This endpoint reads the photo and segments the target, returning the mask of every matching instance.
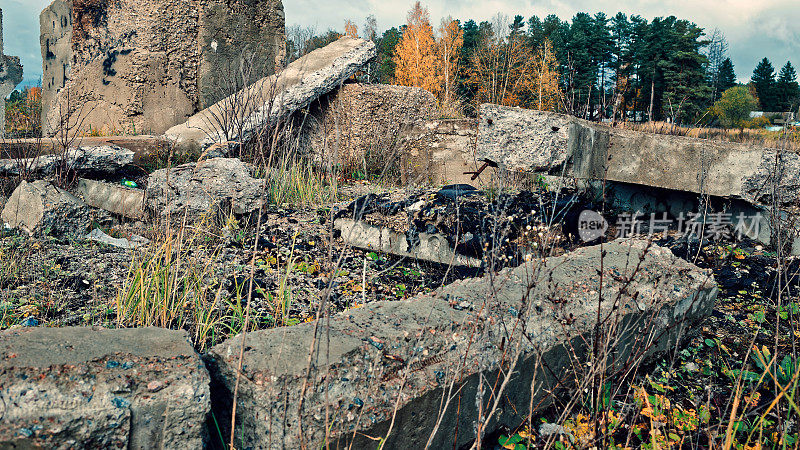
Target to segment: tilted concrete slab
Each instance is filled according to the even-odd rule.
[[[246,141],[251,134],[264,126],[308,105],[321,96],[333,90],[361,69],[365,64],[376,56],[375,46],[373,42],[347,37],[343,37],[325,47],[316,50],[293,62],[278,74],[261,79],[249,87],[222,100],[191,117],[186,123],[174,126],[165,132],[165,137],[181,146],[189,147],[194,146],[206,147],[228,141]],[[237,123],[243,123],[243,136],[237,136]],[[224,127],[228,127],[227,138]]]
[[[548,173],[586,179],[599,179],[745,200],[756,205],[769,205],[772,200],[772,185],[779,186],[778,204],[788,204],[800,199],[800,155],[744,144],[639,132],[614,128],[555,113],[485,104],[480,106],[480,115],[477,151],[478,158],[489,159],[508,169]]]
[[[26,328],[0,331],[0,448],[93,448],[170,449],[203,448],[206,416],[210,410],[209,376],[200,358],[189,343],[186,332],[154,328],[108,330],[96,328],[68,327],[64,328]]]
[[[88,205],[102,209],[128,218],[137,219],[141,218],[144,214],[145,191],[141,189],[134,189],[115,184],[82,178],[78,180],[77,191]]]
[[[394,302],[380,302],[343,312],[321,322],[247,333],[213,347],[207,357],[221,398],[230,398],[237,376],[240,350],[245,349],[237,402],[236,441],[250,448],[322,448],[326,439],[336,448],[373,448],[395,423],[383,448],[458,448],[476,438],[475,424],[482,419],[488,434],[502,426],[516,427],[524,421],[533,405],[540,409],[551,403],[553,394],[571,386],[585,375],[597,317],[605,318],[599,334],[608,342],[610,368],[620,368],[674,347],[680,336],[711,312],[718,289],[710,273],[676,257],[668,250],[639,241],[616,241],[502,271],[494,276],[456,282],[432,294]],[[502,372],[514,371],[502,394],[488,387],[503,385]],[[492,409],[491,401],[503,399],[490,421],[478,414]],[[220,404],[217,420],[229,410],[229,405]]]
[[[410,244],[405,233],[401,233],[388,228],[375,226],[364,222],[346,218],[335,219],[334,227],[340,231],[343,239],[346,243],[362,249],[371,250],[403,257],[425,260],[443,264],[473,267],[481,267],[481,260],[458,254],[450,245],[445,236],[437,234],[419,233],[417,237],[418,241],[416,245]]]

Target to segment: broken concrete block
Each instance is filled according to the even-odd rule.
[[[189,343],[186,332],[154,328],[108,330],[96,328],[67,327],[63,328],[25,328],[0,332],[0,420],[0,448],[92,448],[169,449],[202,448],[206,437],[205,420],[210,409],[209,376],[200,358]]]
[[[145,191],[140,189],[135,189],[115,184],[81,178],[78,182],[77,190],[87,204],[132,219],[138,219],[142,217],[144,213],[144,207]]]
[[[16,188],[4,206],[1,217],[3,222],[12,228],[18,228],[32,234],[48,232],[54,235],[81,236],[86,233],[92,222],[103,223],[109,223],[111,219],[101,211],[94,210],[78,198],[47,181],[40,180],[31,183],[24,181]]]
[[[3,55],[3,33],[2,28],[3,18],[2,9],[0,9],[0,137],[3,137],[5,133],[5,100],[23,79],[23,68],[18,57]]]
[[[238,158],[214,158],[196,163],[190,163],[168,169],[161,169],[153,172],[149,178],[146,193],[146,204],[151,211],[163,217],[169,216],[180,221],[185,213],[189,219],[195,219],[205,214],[221,211],[226,214],[230,212],[239,215],[252,213],[261,207],[264,190],[264,180],[253,178],[250,173],[250,168]]]
[[[540,171],[562,166],[570,155],[569,151],[571,116],[541,113],[532,115],[527,109],[507,107],[494,107],[494,105],[481,105],[478,138],[478,157],[487,159],[512,169],[532,171]]]
[[[297,127],[302,127],[301,144],[304,151],[322,163],[347,164],[361,167],[364,163],[380,167],[397,162],[397,144],[401,131],[405,125],[437,117],[439,113],[437,100],[433,94],[421,88],[380,84],[349,83],[321,98],[309,109],[310,117],[301,112],[297,114]]]
[[[418,242],[414,245],[410,244],[405,233],[401,233],[385,227],[380,227],[347,218],[340,218],[335,220],[334,227],[341,232],[342,237],[345,242],[355,247],[405,257],[424,260],[449,265],[454,265],[472,267],[481,267],[481,260],[456,253],[444,235],[422,233],[418,233]]]
[[[382,449],[459,448],[476,438],[475,423],[483,423],[486,436],[504,426],[514,429],[526,420],[532,404],[539,410],[552,403],[553,397],[588,376],[586,363],[598,331],[608,349],[607,360],[611,371],[640,364],[649,357],[674,347],[682,335],[711,312],[718,291],[711,273],[675,257],[671,251],[632,239],[583,248],[569,254],[536,261],[483,278],[458,281],[434,293],[407,300],[369,304],[325,319],[323,328],[313,323],[242,334],[212,348],[208,356],[221,397],[233,391],[238,371],[240,351],[244,345],[244,361],[237,402],[236,441],[253,448],[321,448],[327,440],[334,448],[370,448],[393,427]],[[493,417],[486,418],[496,398],[502,399]],[[228,408],[220,403],[217,420]],[[500,393],[507,372],[510,377]]]
[[[780,205],[794,204],[800,197],[800,154],[736,143],[648,133],[612,128],[573,117],[549,112],[484,104],[480,108],[477,155],[495,162],[508,169],[549,173],[577,178],[605,180],[744,200],[755,205],[768,206],[773,200],[773,185],[778,189],[774,199]]]
[[[37,176],[46,176],[54,174],[58,170],[72,170],[80,174],[89,173],[113,173],[134,161],[134,152],[111,144],[96,146],[81,146],[62,153],[48,154],[32,158],[10,159],[0,160],[0,175],[4,176],[26,174]]]
[[[173,127],[166,131],[165,138],[183,146],[199,146],[205,148],[213,144],[229,141],[247,141],[251,134],[299,109],[306,107],[319,97],[333,90],[357,72],[377,54],[373,42],[347,37],[343,37],[325,47],[315,50],[294,62],[277,74],[260,80],[242,91],[222,100],[189,118],[187,122]],[[237,123],[243,123],[243,136],[237,136]],[[242,105],[250,105],[246,110],[242,110]]]
[[[437,120],[421,122],[405,127],[400,136],[397,153],[400,155],[402,180],[404,185],[429,185],[468,184],[481,188],[490,186],[497,169],[487,168],[473,181],[471,172],[475,172],[484,164],[476,159],[475,148],[475,141],[477,133],[477,124],[476,120],[459,119],[455,120]]]

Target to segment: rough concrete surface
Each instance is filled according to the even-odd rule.
[[[83,236],[93,222],[107,224],[111,220],[107,213],[93,209],[80,199],[47,181],[39,180],[31,183],[24,181],[15,189],[6,203],[0,216],[5,224],[13,228],[18,228],[32,234],[49,232],[54,235]]]
[[[23,80],[23,68],[18,57],[4,55],[3,50],[3,18],[2,9],[0,9],[0,99],[4,100],[15,88]],[[4,136],[5,132],[5,101],[0,101],[0,137]]]
[[[383,448],[424,448],[441,413],[442,420],[428,448],[459,448],[475,437],[479,403],[483,411],[491,410],[489,386],[500,386],[499,369],[515,368],[493,418],[485,423],[484,431],[490,433],[502,425],[514,427],[523,422],[532,403],[541,409],[552,401],[551,395],[582,377],[593,334],[601,286],[600,269],[601,251],[606,253],[603,263],[601,317],[610,317],[600,332],[612,350],[609,362],[616,368],[673,347],[682,333],[710,313],[718,290],[711,274],[675,257],[670,251],[638,241],[618,241],[585,249],[503,271],[494,277],[456,282],[429,296],[420,296],[406,301],[382,302],[346,311],[317,326],[316,322],[240,335],[211,349],[208,360],[216,372],[214,383],[220,397],[233,389],[241,346],[246,345],[237,408],[237,441],[250,448],[300,448],[302,441],[310,448],[320,448],[325,440],[327,419],[328,439],[340,448],[372,448],[387,432],[394,417],[393,429]],[[313,348],[307,385],[308,353]]]
[[[382,167],[388,161],[398,158],[397,145],[402,128],[407,124],[435,118],[438,113],[438,102],[433,94],[421,88],[378,84],[349,83],[321,98],[310,108],[310,118],[301,113],[298,125],[303,127],[303,142],[319,161],[329,157],[334,164],[342,163],[361,167],[364,162],[369,166],[378,165]]]
[[[202,362],[189,343],[186,332],[152,328],[114,330],[76,327],[60,328],[25,328],[0,331],[0,448],[49,448],[68,449],[87,448],[170,449],[200,449],[206,439],[205,420],[210,409],[209,376]]]
[[[472,175],[465,172],[476,172],[484,164],[477,160],[475,151],[476,145],[477,121],[469,119],[456,119],[452,120],[438,120],[419,122],[405,128],[401,134],[397,152],[401,159],[401,174],[404,185],[432,185],[469,184],[481,189],[490,186],[493,178],[498,174],[495,168],[486,168],[479,177],[473,180]]]
[[[84,178],[78,179],[77,191],[87,204],[128,218],[137,219],[142,217],[144,213],[144,207],[145,191],[140,189],[134,189],[116,184],[108,183]]]
[[[169,215],[176,220],[182,220],[185,212],[188,219],[193,220],[207,214],[219,211],[225,214],[232,212],[238,215],[247,214],[258,210],[261,206],[264,180],[253,178],[250,172],[250,167],[237,158],[214,158],[209,160],[185,164],[177,167],[157,170],[150,175],[146,192],[146,206],[152,212],[163,217]]]
[[[572,117],[555,114],[531,114],[526,109],[509,107],[496,107],[492,105],[481,105],[479,112],[480,118],[477,145],[479,157],[500,163],[509,168],[533,171],[547,170],[563,165],[569,156],[569,146]]]
[[[258,129],[310,104],[319,97],[333,90],[361,69],[363,65],[376,56],[375,46],[373,42],[347,37],[343,37],[325,47],[315,50],[292,63],[278,74],[261,79],[240,92],[231,95],[189,118],[187,122],[173,127],[165,132],[166,138],[182,146],[196,146],[207,147],[215,143],[246,140]],[[242,129],[243,136],[238,136],[238,124],[243,124]]]
[[[800,155],[790,152],[776,154],[776,150],[744,144],[639,132],[614,128],[555,113],[481,104],[477,154],[479,158],[491,159],[509,169],[546,172],[587,179],[597,179],[740,199],[758,205],[768,206],[772,201],[772,185],[779,186],[776,201],[780,204],[792,204],[800,197]]]
[[[0,160],[0,176],[19,175],[23,173],[40,177],[54,174],[58,169],[65,169],[72,170],[78,173],[90,173],[95,172],[112,173],[133,162],[134,158],[134,151],[124,149],[112,144],[106,144],[98,146],[83,146],[72,148],[65,152],[45,155],[29,158],[7,159]]]
[[[46,136],[56,132],[62,115],[81,116],[83,126],[114,133],[161,133],[223,97],[231,84],[236,84],[242,61],[253,80],[275,73],[285,56],[285,21],[282,2],[278,0],[121,0],[114,1],[77,0],[56,0],[40,14],[40,40],[43,63],[43,130]]]

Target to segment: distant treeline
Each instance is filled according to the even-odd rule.
[[[458,104],[462,112],[472,113],[476,103],[486,101],[561,111],[591,120],[666,120],[688,124],[712,120],[714,104],[724,91],[736,85],[737,80],[724,35],[716,29],[709,33],[692,22],[671,16],[648,20],[640,16],[578,13],[568,22],[552,14],[544,18],[496,15],[492,21],[461,21],[445,18],[435,31],[431,24],[427,10],[418,2],[409,13],[407,23],[378,33],[374,16],[367,17],[360,36],[375,41],[380,56],[364,76],[368,81],[425,87],[435,93],[443,103]],[[788,61],[777,76],[771,63],[765,57],[753,73],[750,91],[765,111],[797,110],[800,95],[795,70]],[[287,56],[292,60],[341,36],[334,29],[320,35],[298,27],[289,27]],[[345,34],[358,35],[357,26],[347,20]],[[413,45],[403,45],[404,40],[413,40]],[[457,57],[447,53],[458,52]]]

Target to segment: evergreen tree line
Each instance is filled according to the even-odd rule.
[[[692,22],[671,16],[648,20],[640,16],[620,13],[610,17],[603,13],[591,14],[580,12],[567,22],[554,15],[526,18],[518,14],[511,19],[499,14],[491,21],[455,21],[463,36],[454,89],[463,105],[473,105],[484,100],[485,83],[473,68],[489,55],[504,55],[498,51],[490,52],[488,48],[504,46],[517,52],[522,49],[523,59],[541,54],[545,50],[553,53],[559,94],[558,110],[591,120],[607,119],[640,121],[666,120],[689,125],[713,119],[712,107],[725,91],[737,85],[737,80],[724,35],[716,29],[710,34]],[[797,110],[800,95],[795,69],[788,61],[777,76],[768,59],[764,58],[753,73],[750,87],[762,110],[773,111]],[[378,50],[378,59],[368,71],[369,82],[397,83],[398,48],[408,30],[408,24],[377,33],[374,17],[369,16],[363,28],[362,37],[374,39]],[[300,42],[304,45],[290,44],[290,50],[305,46],[307,52],[338,37],[337,33],[329,31],[319,36],[309,36]],[[515,93],[511,96],[519,106],[536,107],[533,95]],[[505,70],[507,75],[517,73],[512,66],[493,70]],[[534,90],[536,83],[528,83],[526,89]],[[503,78],[493,71],[489,78]],[[514,61],[521,59],[504,56],[505,60]]]

